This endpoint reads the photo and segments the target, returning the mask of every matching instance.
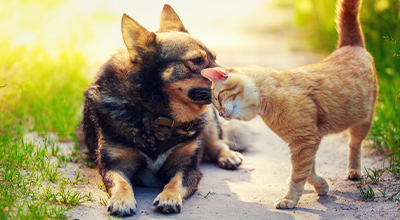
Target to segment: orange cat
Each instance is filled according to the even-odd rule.
[[[260,115],[268,127],[290,145],[292,169],[288,182],[290,188],[283,197],[276,200],[274,206],[278,208],[294,208],[302,195],[306,181],[314,186],[316,191],[320,195],[328,194],[329,186],[325,179],[315,172],[315,156],[323,136],[340,132],[348,128],[350,136],[349,149],[348,179],[355,179],[361,176],[361,144],[368,132],[373,121],[376,98],[378,89],[376,72],[372,56],[366,51],[363,34],[360,26],[358,14],[362,0],[340,0],[337,5],[338,16],[337,20],[339,37],[337,48],[332,54],[320,62],[288,70],[281,71],[257,66],[207,69],[202,71],[202,75],[213,81],[212,92],[214,105],[223,117],[227,119],[238,119],[246,121]]]

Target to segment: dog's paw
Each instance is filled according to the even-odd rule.
[[[349,170],[348,170],[347,174],[347,178],[351,180],[357,180],[362,178],[361,170],[355,169],[351,169]]]
[[[274,203],[274,207],[278,209],[290,209],[294,208],[297,204],[297,202],[295,202],[295,201],[283,198],[279,199],[277,199]]]
[[[153,203],[153,207],[154,205],[158,210],[159,211],[165,213],[176,213],[181,212],[182,203],[182,199],[180,194],[174,190],[165,190],[159,194],[155,199]]]
[[[220,168],[227,169],[237,169],[241,164],[243,160],[243,157],[241,153],[235,151],[223,149],[222,148],[218,159],[218,165]]]
[[[113,195],[109,200],[108,203],[108,210],[111,214],[121,216],[130,216],[136,213],[137,207],[137,203],[133,195],[125,195],[121,193]]]

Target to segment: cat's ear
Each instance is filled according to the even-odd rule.
[[[228,76],[226,73],[221,70],[216,69],[212,68],[208,68],[201,71],[201,75],[205,77],[214,82],[217,81],[222,80],[226,80]]]

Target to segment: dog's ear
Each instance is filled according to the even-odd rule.
[[[177,31],[182,32],[189,33],[187,29],[184,26],[182,22],[177,14],[171,6],[167,4],[165,4],[162,11],[161,16],[160,23],[160,27],[158,31],[156,32],[164,32]]]
[[[123,14],[121,25],[121,29],[124,42],[128,50],[129,55],[132,63],[137,64],[144,64],[142,62],[151,61],[157,50],[156,38],[156,34],[147,30],[146,28],[141,25],[135,20],[130,17],[126,14]]]

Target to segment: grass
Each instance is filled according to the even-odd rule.
[[[47,145],[47,141],[43,144],[28,142],[24,142],[23,139],[7,140],[0,140],[0,150],[3,154],[0,154],[0,211],[0,219],[38,219],[59,218],[63,219],[68,217],[64,213],[74,207],[74,205],[80,204],[91,200],[91,195],[82,193],[73,188],[74,185],[84,181],[84,179],[79,169],[78,169],[75,182],[62,176],[65,174],[59,170],[56,164],[50,162],[52,153],[51,146]]]
[[[85,72],[86,61],[80,51],[73,46],[84,36],[77,36],[72,33],[64,37],[65,31],[55,34],[59,31],[54,29],[56,24],[49,23],[42,18],[51,17],[51,8],[63,2],[61,0],[56,4],[49,1],[40,4],[33,1],[27,1],[23,3],[16,1],[1,1],[0,6],[0,30],[8,30],[2,33],[0,40],[1,53],[0,58],[0,81],[2,85],[0,92],[0,134],[13,136],[22,134],[27,131],[34,131],[41,134],[52,132],[57,133],[60,139],[70,139],[73,135],[77,125],[81,119],[81,109],[84,90],[90,80]],[[19,13],[11,14],[6,12],[15,10],[17,7]],[[58,18],[53,18],[52,22],[56,22]],[[20,15],[30,15],[28,18]],[[52,30],[47,30],[49,25]],[[35,9],[35,13],[30,12]]]
[[[359,186],[361,197],[362,195],[362,200],[365,201],[372,201],[376,199],[377,198],[379,197],[376,197],[374,192],[372,188],[368,184],[368,189],[364,191],[363,187],[361,186]]]
[[[398,167],[399,162],[396,157],[391,156],[389,167],[388,166],[378,170],[374,167],[369,169],[365,168],[365,174],[360,180],[359,178],[360,183],[358,186],[362,200],[365,201],[373,201],[378,198],[381,198],[380,196],[376,196],[374,189],[370,186],[375,184],[374,188],[382,194],[382,198],[389,196],[387,200],[391,201],[400,193],[399,184],[390,184],[390,183],[385,186],[381,183],[381,178],[386,171],[391,175],[392,181],[396,182],[399,178],[398,173],[400,168]],[[390,182],[388,178],[385,183]],[[400,203],[399,198],[395,199]],[[363,185],[367,185],[364,190]]]
[[[68,219],[66,212],[77,205],[91,200],[91,195],[80,192],[75,186],[91,179],[83,179],[84,174],[78,169],[74,180],[65,177],[64,167],[71,162],[82,161],[74,148],[69,156],[62,153],[57,142],[46,138],[43,142],[25,142],[22,136],[28,132],[35,132],[42,135],[51,133],[56,134],[59,140],[73,140],[76,128],[81,118],[81,108],[83,100],[83,92],[89,82],[86,61],[80,50],[74,45],[79,45],[79,41],[90,38],[90,30],[79,12],[60,13],[59,7],[65,2],[61,0],[28,1],[24,0],[14,1],[6,0],[0,2],[0,30],[3,30],[0,39],[0,172],[0,219]]]

